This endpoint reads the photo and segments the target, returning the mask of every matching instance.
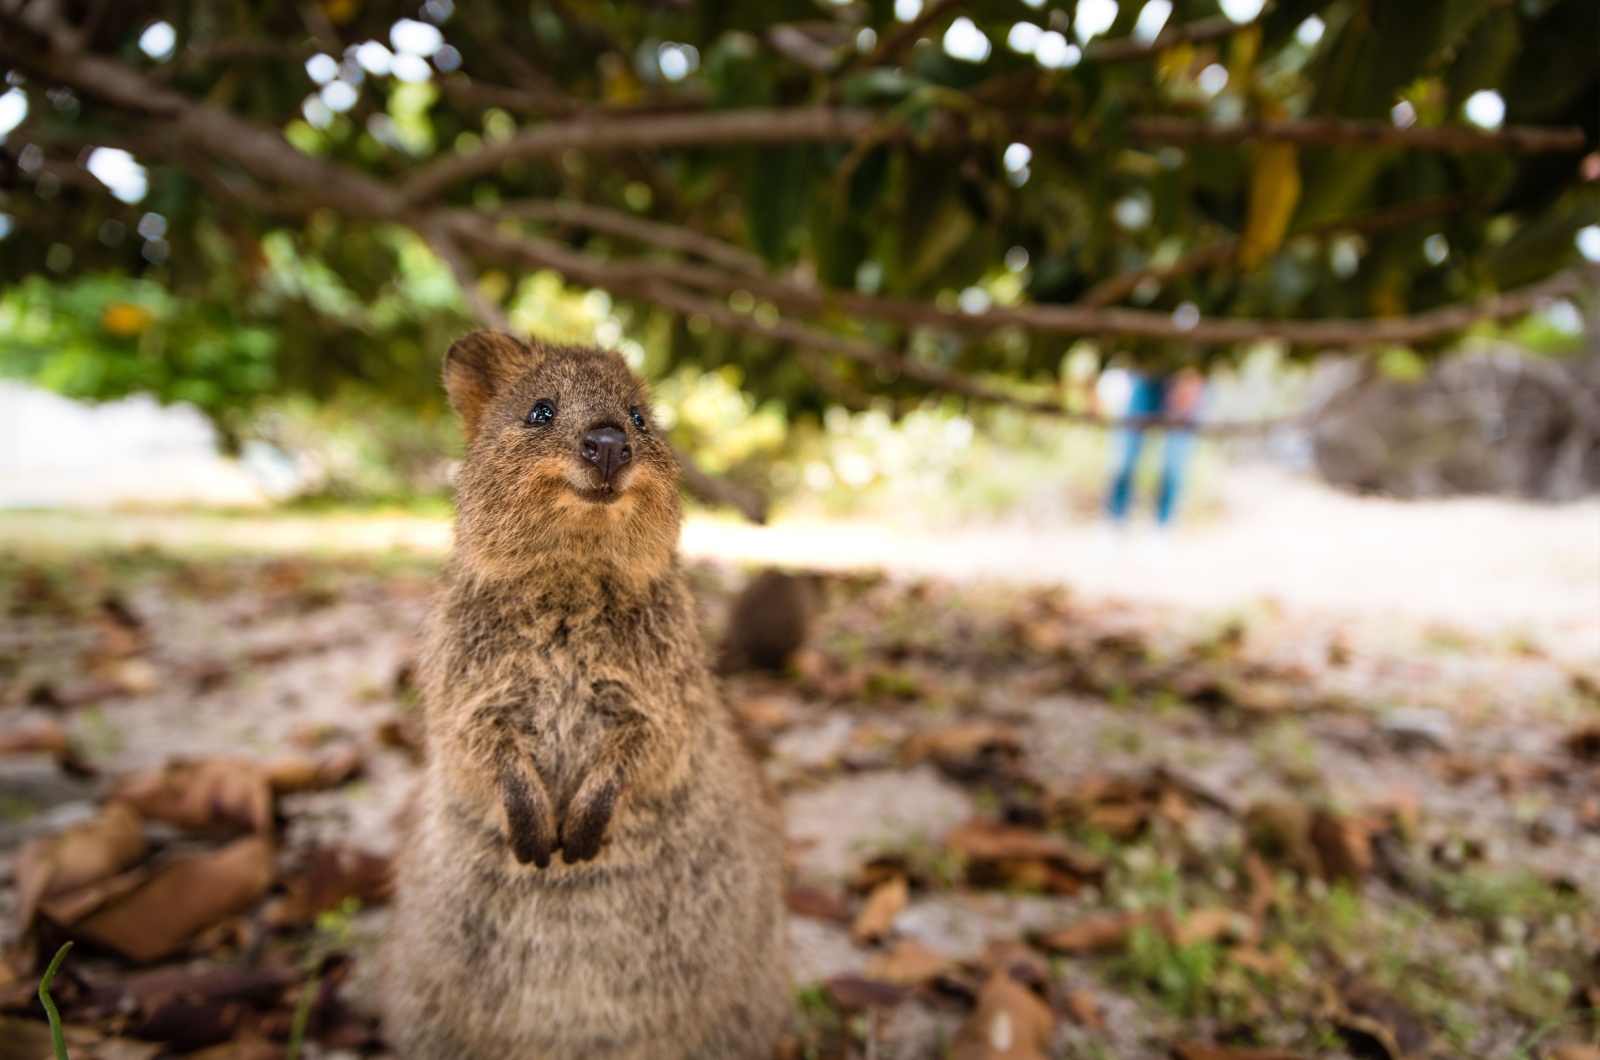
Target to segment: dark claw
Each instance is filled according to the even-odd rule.
[[[507,768],[501,775],[501,786],[507,817],[510,845],[519,863],[525,864],[532,863],[542,869],[550,865],[554,844],[548,809],[543,806],[523,778],[516,770]]]
[[[563,860],[568,864],[591,860],[599,853],[619,796],[619,786],[616,780],[610,780],[597,789],[592,795],[570,807],[562,826],[561,843]]]

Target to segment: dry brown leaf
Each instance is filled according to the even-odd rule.
[[[897,985],[871,980],[860,976],[845,975],[834,977],[826,981],[826,988],[835,1005],[845,1012],[862,1012],[867,1010],[892,1008],[904,1000],[908,994],[907,989]]]
[[[374,731],[374,735],[380,745],[397,749],[405,752],[413,762],[422,762],[424,750],[424,735],[422,725],[414,711],[403,711],[395,717],[379,724]]]
[[[127,801],[146,816],[197,831],[226,834],[252,831],[264,834],[271,830],[273,818],[273,796],[266,776],[256,764],[239,758],[218,757],[205,759],[175,761],[164,768],[135,775],[119,784],[113,791],[113,797]]]
[[[345,846],[319,847],[312,856],[308,870],[285,880],[285,896],[273,904],[266,917],[268,923],[277,926],[312,922],[319,914],[338,908],[348,899],[355,899],[362,904],[384,901],[388,898],[391,882],[392,867],[390,858]]]
[[[252,1035],[247,1035],[200,1051],[187,1054],[186,1060],[283,1060],[285,1049],[283,1045]]]
[[[1246,915],[1225,907],[1210,907],[1191,911],[1170,933],[1173,942],[1180,946],[1184,946],[1228,940],[1251,941],[1255,936],[1253,923]]]
[[[907,986],[917,986],[952,971],[956,965],[951,959],[930,949],[911,939],[898,939],[886,952],[877,955],[867,966],[863,974],[867,979]]]
[[[1243,861],[1246,876],[1251,883],[1245,911],[1255,925],[1258,937],[1265,930],[1266,920],[1276,899],[1277,891],[1277,880],[1256,850],[1246,850]]]
[[[1578,821],[1583,827],[1593,830],[1600,830],[1600,794],[1588,794],[1581,799],[1577,813]]]
[[[1067,992],[1063,1000],[1063,1005],[1068,1015],[1075,1023],[1090,1029],[1102,1029],[1105,1025],[1105,1018],[1096,999],[1091,991],[1085,988],[1077,988]]]
[[[1585,762],[1600,762],[1600,725],[1594,725],[1570,733],[1563,741],[1563,746],[1572,757]]]
[[[19,933],[26,932],[41,901],[112,877],[145,857],[146,843],[139,814],[125,803],[114,801],[107,804],[94,819],[71,827],[60,834],[36,839],[23,846],[16,856],[14,870],[17,893],[17,922]]]
[[[122,886],[85,888],[97,892],[91,907],[69,895],[41,903],[41,911],[74,936],[93,941],[137,961],[152,961],[180,951],[201,931],[245,910],[266,892],[273,880],[273,844],[267,837],[251,836],[235,841],[215,852],[179,856],[159,866],[150,866],[127,874]]]
[[[364,757],[358,747],[346,746],[317,759],[301,756],[288,756],[266,763],[262,771],[272,792],[279,795],[293,792],[326,790],[344,783],[360,773],[364,766]]]
[[[852,928],[852,934],[857,942],[870,943],[878,941],[888,934],[894,920],[905,907],[909,897],[909,885],[905,875],[896,875],[874,886],[859,912]]]
[[[1224,693],[1229,701],[1238,708],[1249,713],[1267,715],[1280,714],[1290,711],[1294,705],[1294,692],[1292,687],[1285,682],[1274,680],[1253,680],[1225,683]]]
[[[1119,842],[1126,842],[1136,837],[1149,819],[1152,807],[1143,802],[1114,803],[1097,806],[1089,810],[1083,819],[1087,824],[1106,833],[1110,838]]]
[[[1334,1022],[1346,1036],[1365,1039],[1380,1047],[1389,1060],[1417,1060],[1430,1054],[1433,1037],[1423,1023],[1399,1002],[1375,987],[1362,983],[1353,983],[1344,987],[1336,997]]]
[[[1581,1043],[1561,1043],[1550,1047],[1545,1053],[1546,1060],[1600,1060],[1600,1047]]]
[[[1330,882],[1343,882],[1359,887],[1364,883],[1372,868],[1371,834],[1365,822],[1355,817],[1338,815],[1326,810],[1319,810],[1313,817],[1310,838],[1318,853],[1324,879]]]
[[[1306,878],[1320,877],[1322,873],[1321,858],[1312,840],[1312,829],[1315,813],[1312,807],[1297,799],[1284,798],[1262,801],[1252,806],[1246,813],[1245,823],[1250,842],[1264,854],[1287,865]]]
[[[1170,1050],[1174,1060],[1311,1060],[1304,1054],[1272,1048],[1236,1047],[1190,1043],[1174,1043]]]
[[[946,847],[967,859],[969,880],[977,885],[1008,884],[1039,888],[1062,894],[1073,894],[1080,890],[1084,881],[1098,878],[1104,872],[1104,860],[1080,847],[1055,836],[1014,826],[974,819],[958,827],[946,835]]]
[[[120,692],[134,696],[144,696],[153,693],[160,685],[160,673],[150,661],[140,656],[108,663],[104,668],[104,673]]]
[[[1049,1006],[1030,989],[1014,979],[1003,970],[996,970],[979,993],[976,1009],[955,1035],[950,1053],[951,1060],[1047,1060],[1049,1043],[1054,1027],[1054,1016]]]
[[[992,721],[976,720],[928,730],[915,735],[905,744],[904,759],[909,764],[931,758],[942,765],[953,766],[968,765],[986,753],[1017,753],[1020,749],[1019,735],[1015,727]]]
[[[1270,954],[1248,946],[1229,950],[1227,957],[1230,962],[1247,970],[1263,976],[1276,977],[1286,974],[1289,969],[1289,962],[1280,950]]]
[[[1048,932],[1039,939],[1041,945],[1056,952],[1094,954],[1113,952],[1123,947],[1131,933],[1144,919],[1141,915],[1133,913],[1096,915]]]
[[[42,721],[12,729],[0,735],[0,754],[15,753],[48,753],[61,760],[71,754],[70,740],[60,724],[53,721]]]
[[[834,892],[815,888],[797,886],[789,888],[786,894],[786,904],[789,911],[795,915],[844,923],[850,920],[848,908],[843,898]]]
[[[770,696],[757,696],[755,697],[736,699],[732,703],[733,710],[741,722],[754,728],[775,732],[786,728],[793,724],[794,720],[787,702],[782,698]]]

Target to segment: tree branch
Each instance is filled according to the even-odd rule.
[[[1238,237],[1234,236],[1191,252],[1164,266],[1148,266],[1127,271],[1105,279],[1088,289],[1074,304],[1086,306],[1108,305],[1119,301],[1148,278],[1162,283],[1207,268],[1231,262],[1237,255],[1241,244]],[[1371,234],[1468,209],[1483,199],[1479,193],[1465,193],[1385,208],[1360,217],[1326,222],[1289,233],[1287,239],[1336,233]]]
[[[295,151],[277,129],[237,117],[224,109],[196,102],[112,60],[81,49],[71,28],[36,11],[37,4],[24,9],[21,16],[0,10],[0,27],[29,43],[20,48],[7,48],[12,62],[44,81],[63,85],[138,117],[161,119],[162,140],[188,145],[214,157],[229,159],[258,180],[294,187],[339,210],[359,216],[394,218],[401,212],[401,199],[392,188],[345,167]]]
[[[1581,266],[1520,290],[1493,295],[1476,303],[1444,307],[1405,317],[1276,321],[1240,318],[1203,318],[1191,323],[1164,312],[1071,304],[996,306],[977,314],[912,300],[819,289],[761,275],[736,274],[685,262],[602,259],[547,240],[527,236],[515,240],[527,265],[555,270],[575,281],[634,296],[663,284],[670,288],[691,288],[726,295],[742,289],[791,313],[818,315],[840,312],[855,317],[958,332],[988,332],[1002,325],[1015,325],[1037,332],[1077,335],[1116,335],[1182,342],[1195,345],[1244,343],[1270,339],[1311,346],[1346,347],[1428,342],[1460,331],[1482,320],[1503,319],[1528,313],[1542,303],[1577,292],[1600,281],[1600,265]],[[469,210],[447,211],[464,240],[484,242],[494,230],[488,219]]]
[[[604,207],[570,200],[532,200],[507,203],[486,212],[496,217],[589,228],[650,245],[694,255],[730,269],[763,273],[767,265],[760,257],[734,245],[688,228],[637,217]]]
[[[822,106],[575,118],[548,122],[520,130],[509,139],[471,152],[447,155],[423,166],[401,185],[401,193],[410,204],[437,197],[456,184],[494,172],[505,162],[581,150],[855,142],[870,136],[888,142],[966,143],[979,139],[976,129],[995,141],[1014,140],[1036,144],[1069,142],[1079,128],[1076,120],[988,115],[980,123],[947,113],[936,114],[927,133],[919,133],[885,112]],[[1212,124],[1189,119],[1131,118],[1126,122],[1126,136],[1131,142],[1187,145],[1263,141],[1295,142],[1303,145],[1499,151],[1517,153],[1581,150],[1585,142],[1581,128],[1510,127],[1494,133],[1466,127],[1399,128],[1387,123],[1320,119]]]
[[[1111,63],[1134,61],[1153,56],[1181,43],[1198,43],[1223,37],[1248,27],[1253,23],[1237,23],[1223,15],[1180,25],[1167,27],[1153,39],[1145,42],[1131,36],[1110,40],[1098,39],[1086,49],[1085,58],[1091,61]]]

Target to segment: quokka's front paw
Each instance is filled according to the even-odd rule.
[[[600,851],[620,794],[620,782],[614,777],[601,780],[593,778],[582,785],[569,806],[560,830],[560,845],[564,862],[569,864],[593,859]]]
[[[556,829],[550,801],[542,782],[530,765],[508,765],[501,772],[500,783],[507,820],[508,838],[515,856],[521,864],[533,863],[540,869],[548,867],[556,842]]]

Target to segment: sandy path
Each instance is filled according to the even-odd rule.
[[[1012,522],[944,527],[891,521],[786,519],[761,528],[711,513],[688,518],[682,544],[687,557],[834,569],[877,567],[896,572],[1069,585],[1091,599],[1109,596],[1223,612],[1271,599],[1286,607],[1375,620],[1390,616],[1483,632],[1519,631],[1568,656],[1600,659],[1600,497],[1558,508],[1489,499],[1410,502],[1348,496],[1274,470],[1235,469],[1220,484],[1222,514],[1206,523],[1179,529],[1157,563],[1141,530],[1112,550],[1102,528],[1086,522]],[[445,553],[450,531],[444,520],[402,516],[366,516],[8,513],[0,516],[0,546],[8,540],[52,540],[68,545],[161,543],[164,547],[281,552],[375,552],[396,549],[426,555]]]

